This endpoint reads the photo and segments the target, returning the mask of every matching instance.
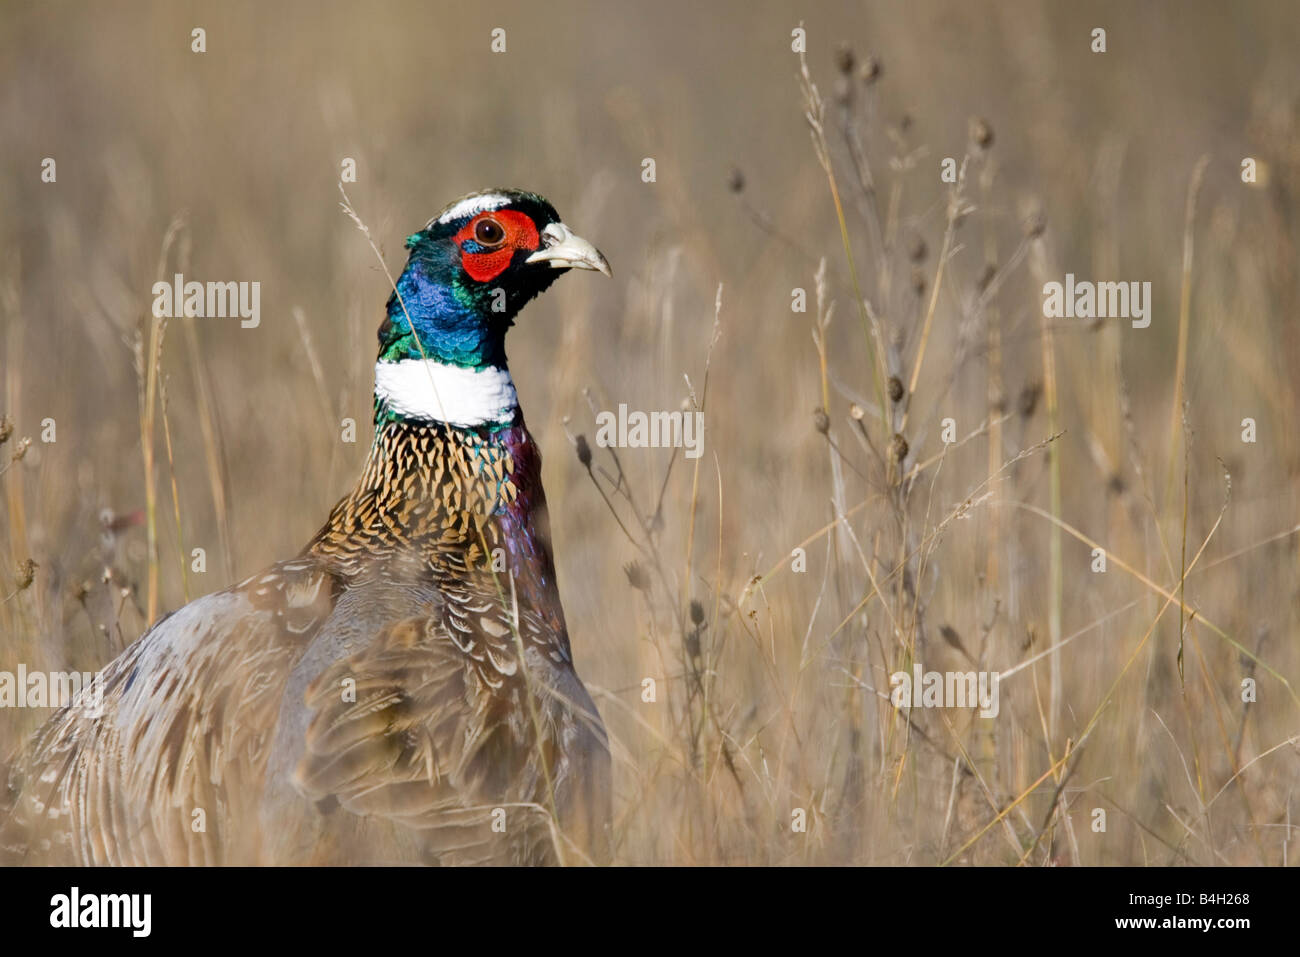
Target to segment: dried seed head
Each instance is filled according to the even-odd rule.
[[[697,628],[702,625],[705,619],[705,613],[701,602],[697,600],[691,600],[689,609],[690,617],[692,622]]]
[[[851,47],[847,43],[843,43],[838,46],[835,59],[836,66],[840,73],[846,75],[851,74],[856,63],[856,57]]]
[[[911,276],[911,283],[914,293],[919,297],[923,295],[926,289],[927,281],[924,271],[918,266],[913,268]]]
[[[870,86],[877,82],[881,77],[883,73],[883,65],[880,59],[873,55],[868,55],[863,62],[859,71],[859,76],[864,85]]]
[[[31,445],[31,438],[25,436],[18,441],[12,456],[12,461],[17,462],[23,459]]]
[[[899,403],[905,395],[905,388],[899,377],[895,376],[890,376],[888,383],[888,395],[891,402],[895,404]]]
[[[861,406],[856,403],[850,405],[849,413],[851,418],[856,421],[861,422],[865,417],[865,411]]]
[[[972,142],[981,150],[986,150],[992,145],[994,138],[993,130],[987,120],[981,117],[972,117],[969,124],[970,136]]]
[[[848,43],[841,43],[840,48],[835,50],[835,68],[843,74],[847,75],[853,72],[854,65],[857,65],[858,57],[853,56],[853,47],[850,47]]]
[[[1027,236],[1031,238],[1036,238],[1042,235],[1046,228],[1047,224],[1046,214],[1039,208],[1032,211],[1025,223],[1024,229]]]
[[[940,626],[939,631],[941,636],[947,644],[965,653],[965,650],[961,642],[959,633],[949,625],[945,624]]]
[[[17,563],[17,590],[22,591],[30,587],[34,579],[36,569],[39,567],[31,558],[27,558]]]
[[[632,561],[625,565],[623,569],[630,585],[635,589],[645,592],[649,592],[651,585],[650,578],[643,567],[637,561]]]
[[[730,172],[728,178],[728,187],[731,192],[735,194],[741,193],[744,189],[746,184],[744,175],[742,171],[739,167],[733,167]]]
[[[13,422],[6,416],[0,414],[0,445],[3,445],[11,436],[13,432]]]
[[[896,433],[891,441],[890,450],[894,460],[901,463],[907,456],[909,449],[908,443],[901,434]]]
[[[919,235],[914,235],[909,242],[908,254],[912,261],[918,263],[924,261],[928,252],[928,247],[923,237]]]
[[[822,407],[818,406],[814,410],[813,414],[815,427],[818,432],[824,435],[828,433],[829,427],[829,418],[826,412]]]
[[[1036,382],[1027,384],[1022,390],[1018,400],[1018,409],[1022,417],[1027,418],[1032,416],[1036,408],[1041,392],[1041,385]]]
[[[592,460],[592,453],[584,434],[580,434],[575,438],[575,449],[579,460],[584,468],[590,468]]]

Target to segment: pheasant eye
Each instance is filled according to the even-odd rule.
[[[489,218],[484,218],[475,225],[474,240],[482,246],[493,247],[500,245],[505,240],[505,233],[503,228],[496,220]]]

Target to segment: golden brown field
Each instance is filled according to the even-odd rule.
[[[1289,3],[736,3],[709,4],[4,4],[0,43],[0,389],[0,545],[0,669],[96,670],[142,633],[151,618],[297,552],[348,487],[366,454],[376,330],[390,286],[365,238],[338,206],[341,164],[356,160],[347,194],[396,274],[404,238],[451,198],[484,186],[539,190],[610,259],[614,281],[566,279],[526,310],[507,343],[521,402],[543,450],[559,577],[576,659],[610,730],[615,767],[618,864],[1280,864],[1300,858],[1292,821],[1300,810],[1300,72],[1300,9]],[[705,416],[704,454],[595,446],[595,411],[678,409],[692,397]],[[151,284],[178,271],[188,278],[261,282],[261,321],[151,318]],[[1078,278],[1151,283],[1151,323],[1044,317],[1043,285]],[[922,670],[1001,672],[999,712],[891,706],[890,674]],[[0,755],[8,755],[49,711],[0,708]],[[578,435],[593,447],[590,474],[574,451]],[[791,35],[804,22],[807,78]],[[489,50],[494,27],[506,29],[506,53]],[[193,28],[206,29],[206,53],[191,52]],[[1093,28],[1106,29],[1106,52],[1091,52]],[[343,419],[357,421],[357,442],[341,441]]]

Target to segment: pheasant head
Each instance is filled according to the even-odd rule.
[[[544,197],[520,190],[494,189],[475,193],[452,203],[407,239],[408,261],[387,304],[386,317],[379,331],[379,355],[376,367],[376,418],[439,422],[462,428],[503,428],[515,422],[518,404],[506,366],[505,335],[522,307],[571,267],[612,274],[604,256],[590,243],[571,231]]]

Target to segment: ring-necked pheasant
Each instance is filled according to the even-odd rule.
[[[52,716],[15,762],[3,800],[10,813],[0,828],[0,859],[38,863],[429,863],[600,861],[608,851],[609,760],[604,725],[575,671],[555,577],[537,447],[527,431],[506,364],[504,337],[517,312],[569,267],[611,273],[599,250],[567,229],[545,198],[518,190],[488,190],[454,202],[407,240],[410,258],[387,305],[375,375],[374,441],[361,479],[299,556],[165,616],[105,669],[102,714],[74,704]]]

